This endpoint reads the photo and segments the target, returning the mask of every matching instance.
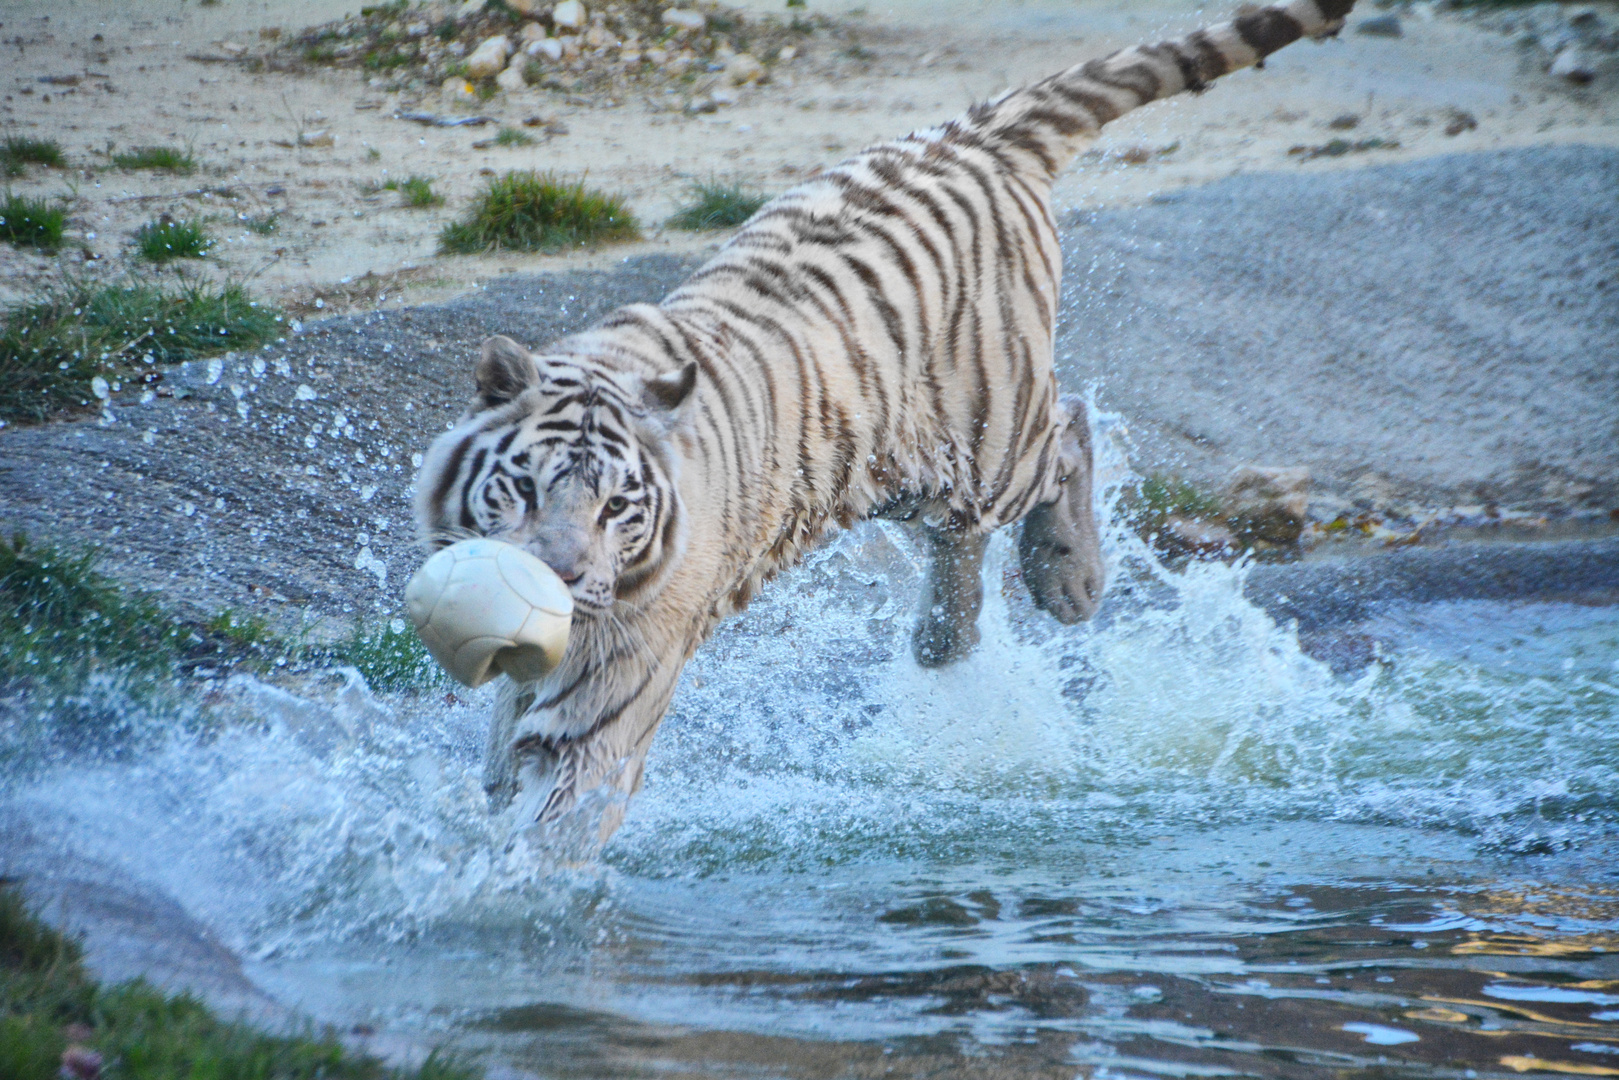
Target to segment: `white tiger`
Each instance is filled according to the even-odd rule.
[[[1084,405],[1058,394],[1051,358],[1061,260],[1049,196],[1054,178],[1104,124],[1133,108],[1251,64],[1300,37],[1335,33],[1354,0],[1290,0],[1162,44],[1130,48],[1010,92],[947,123],[866,150],[767,203],[713,258],[660,304],[622,307],[594,328],[532,353],[504,336],[487,339],[475,370],[476,396],[464,419],[430,446],[417,485],[421,535],[433,546],[480,534],[526,546],[568,582],[575,602],[572,640],[561,667],[541,681],[506,688],[491,730],[485,782],[499,802],[520,794],[523,820],[551,821],[602,784],[632,793],[683,665],[720,619],[744,607],[760,584],[794,562],[829,529],[876,513],[920,518],[934,554],[929,589],[913,642],[919,662],[940,665],[965,655],[977,641],[981,558],[990,532],[1022,519],[1021,569],[1037,603],[1065,623],[1091,616],[1105,576],[1091,506],[1091,459]]]

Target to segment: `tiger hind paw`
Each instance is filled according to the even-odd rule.
[[[1080,398],[1065,395],[1061,403],[1069,417],[1060,443],[1061,494],[1054,502],[1039,504],[1026,514],[1018,544],[1022,574],[1036,604],[1066,625],[1091,618],[1099,605],[1105,583],[1100,537],[1092,506],[1093,464],[1086,407]]]

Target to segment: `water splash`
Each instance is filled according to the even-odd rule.
[[[0,850],[9,874],[70,860],[111,868],[181,902],[247,956],[291,955],[331,939],[496,933],[545,944],[588,943],[627,915],[605,915],[630,882],[741,872],[780,873],[883,865],[1056,864],[1157,832],[1300,821],[1450,830],[1503,852],[1557,850],[1613,831],[1619,782],[1619,678],[1610,664],[1499,665],[1393,632],[1394,660],[1346,680],[1302,652],[1295,632],[1243,598],[1245,568],[1202,563],[1171,573],[1121,524],[1103,538],[1113,578],[1103,615],[1091,625],[1063,629],[1032,608],[1016,576],[1009,539],[997,537],[987,558],[983,644],[971,659],[940,672],[920,669],[909,656],[909,635],[921,579],[920,551],[901,526],[867,522],[822,550],[719,632],[690,665],[651,753],[646,787],[600,861],[543,837],[512,837],[511,823],[490,815],[478,780],[487,700],[460,708],[430,700],[374,698],[353,672],[294,690],[239,676],[220,690],[213,724],[178,724],[114,757],[74,752],[6,775],[0,817],[33,839]],[[1128,477],[1118,420],[1095,412],[1099,502],[1111,508]],[[1598,652],[1619,640],[1619,620],[1605,614],[1579,624]],[[1495,604],[1493,622],[1517,617]]]

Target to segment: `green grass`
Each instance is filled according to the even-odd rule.
[[[377,626],[357,626],[349,638],[324,650],[328,658],[352,665],[363,675],[371,688],[384,691],[437,689],[452,685],[448,676],[427,651],[416,634],[401,619]]]
[[[171,147],[147,146],[133,149],[113,156],[113,164],[120,169],[129,170],[151,169],[168,171],[180,174],[189,174],[195,170],[195,160],[189,151]]]
[[[135,233],[135,247],[140,257],[150,262],[161,263],[181,258],[202,259],[214,244],[202,222],[193,220],[177,221],[166,217],[143,224]]]
[[[1134,530],[1144,537],[1160,532],[1171,517],[1219,520],[1220,511],[1219,501],[1216,497],[1182,480],[1162,474],[1152,474],[1124,492],[1123,503],[1127,519]]]
[[[66,222],[66,213],[62,208],[52,206],[44,200],[8,195],[0,207],[0,238],[16,246],[31,246],[46,251],[54,251],[59,247]]]
[[[64,167],[65,161],[60,145],[53,140],[9,137],[0,144],[0,172],[8,176],[17,176],[23,173],[27,164],[37,164],[55,168]]]
[[[482,1072],[436,1051],[417,1069],[391,1068],[374,1057],[347,1049],[331,1030],[272,1034],[240,1022],[225,1020],[190,995],[170,996],[139,980],[105,988],[84,970],[81,946],[39,921],[13,887],[0,888],[0,1076],[8,1080],[55,1080],[70,1036],[84,1049],[100,1055],[108,1080],[476,1080]]]
[[[446,253],[475,253],[497,249],[532,251],[638,239],[639,225],[621,197],[586,188],[583,181],[567,181],[550,174],[519,170],[491,181],[483,193],[477,197],[463,219],[445,226],[440,235],[440,247]]]
[[[133,370],[136,362],[172,363],[233,350],[251,349],[276,338],[284,331],[278,310],[254,302],[240,285],[193,283],[179,286],[138,281],[112,285],[69,276],[34,299],[0,315],[0,420],[41,420],[58,411],[88,403],[92,377]]]
[[[760,193],[749,191],[738,185],[729,185],[716,182],[699,182],[692,187],[692,200],[669,219],[668,224],[674,228],[693,231],[736,227],[746,221],[768,201],[768,197]]]
[[[189,635],[150,598],[124,589],[94,570],[97,558],[94,552],[70,553],[52,546],[32,544],[19,534],[0,542],[0,686],[21,680],[54,682],[77,681],[95,667],[151,672],[171,666]]]
[[[403,180],[391,179],[383,183],[382,189],[400,192],[405,205],[415,208],[424,208],[442,204],[444,200],[442,195],[435,193],[432,189],[433,178],[419,175],[413,175]]]
[[[518,129],[507,126],[500,128],[494,139],[495,144],[502,147],[524,147],[534,145],[536,140],[530,135]]]
[[[243,216],[239,219],[251,231],[259,235],[271,235],[277,232],[279,228],[279,213],[272,212],[267,214],[252,216]]]

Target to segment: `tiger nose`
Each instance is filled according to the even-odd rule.
[[[552,538],[550,542],[543,545],[542,558],[565,583],[571,585],[578,581],[583,576],[585,567],[585,545],[575,537],[560,536]]]

